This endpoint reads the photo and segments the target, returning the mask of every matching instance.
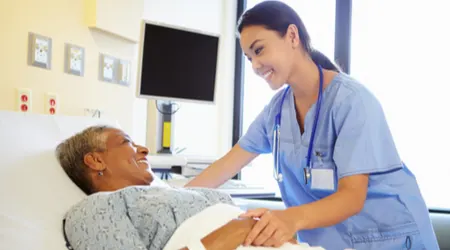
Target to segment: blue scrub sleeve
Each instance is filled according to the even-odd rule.
[[[248,129],[244,136],[240,138],[238,142],[239,146],[245,150],[252,153],[262,154],[271,152],[271,148],[266,127],[266,121],[269,114],[269,109],[267,105],[251,124]]]
[[[402,162],[399,156],[396,148],[382,108],[379,102],[373,95],[365,93],[354,93],[354,96],[346,99],[337,109],[335,113],[335,120],[337,135],[334,151],[333,159],[337,167],[338,178],[356,174],[378,174],[391,171],[402,168]]]

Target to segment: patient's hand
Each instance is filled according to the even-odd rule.
[[[201,240],[203,244],[207,250],[214,250],[218,249],[223,250],[233,250],[242,245],[244,241],[248,234],[256,223],[255,219],[236,219],[231,221],[225,225],[219,228],[208,235]]]
[[[295,221],[291,220],[292,216],[289,212],[289,210],[269,210],[265,208],[256,209],[250,210],[240,216],[240,218],[259,218],[259,219],[255,226],[249,234],[244,242],[244,246],[252,245],[257,246],[278,247],[282,246],[285,242],[291,242],[292,238],[296,231],[295,226]]]
[[[225,225],[217,229],[203,238],[201,241],[207,250],[234,250],[238,247],[243,244],[245,239],[252,229],[257,221],[251,218],[246,218],[244,219],[236,219],[229,222]],[[298,244],[297,239],[293,238],[287,242],[294,244]],[[187,247],[182,250],[189,250]]]

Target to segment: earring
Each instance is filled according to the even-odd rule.
[[[101,171],[99,172],[98,173],[99,176],[103,176],[103,172]]]

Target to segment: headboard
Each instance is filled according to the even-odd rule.
[[[65,243],[62,234],[62,218],[66,210],[85,196],[82,192],[66,175],[57,162],[54,152],[55,148],[59,142],[89,126],[99,124],[105,124],[120,127],[116,121],[109,121],[86,117],[55,116],[4,111],[0,111],[0,244],[1,248],[10,250],[29,249],[44,249],[48,250],[65,249]]]

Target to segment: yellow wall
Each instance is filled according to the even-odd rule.
[[[137,118],[141,113],[146,116],[147,102],[135,98],[136,69],[138,48],[136,43],[87,28],[85,19],[84,1],[80,0],[2,0],[0,4],[0,28],[1,40],[0,52],[2,56],[0,62],[0,110],[14,110],[16,106],[16,88],[30,88],[32,92],[32,113],[44,113],[44,98],[46,92],[53,92],[59,94],[59,113],[66,115],[84,115],[84,108],[105,110],[106,117],[118,120],[123,128],[133,135],[140,135],[138,140],[145,141],[145,129],[146,117]],[[98,81],[99,52],[132,61],[132,74],[130,88],[105,82]],[[27,65],[28,45],[28,31],[51,37],[53,45],[52,70],[47,70]],[[85,73],[83,77],[71,75],[64,73],[64,49],[65,43],[71,43],[85,48]],[[140,15],[139,10],[130,8],[126,11],[136,11],[135,15]]]
[[[154,154],[160,146],[159,117],[154,102],[135,98],[137,68],[138,44],[133,42],[136,32],[132,32],[135,19],[126,17],[143,15],[143,18],[220,34],[219,56],[217,82],[217,98],[214,105],[208,105],[189,103],[181,103],[181,108],[174,117],[174,146],[189,148],[184,152],[189,154],[222,155],[231,147],[232,124],[236,10],[236,0],[15,0],[0,0],[0,53],[3,57],[0,61],[0,110],[14,110],[16,106],[16,88],[31,88],[33,112],[44,113],[45,101],[45,93],[52,92],[59,94],[60,115],[84,115],[84,108],[105,110],[105,118],[117,119],[121,125],[138,143],[147,145]],[[132,61],[130,88],[98,80],[99,53],[104,53]],[[28,31],[51,37],[53,43],[52,70],[47,70],[27,65],[28,47]],[[64,46],[66,42],[85,47],[85,75],[80,77],[64,73]],[[96,25],[101,29],[119,29],[116,33],[127,39],[88,28],[88,23]],[[96,2],[96,10],[92,9],[91,15],[86,17],[85,2]],[[105,25],[105,20],[111,22],[117,21],[117,25]],[[124,8],[124,3],[129,4],[129,8]],[[139,9],[135,4],[145,6]],[[115,4],[106,5],[108,1]]]

